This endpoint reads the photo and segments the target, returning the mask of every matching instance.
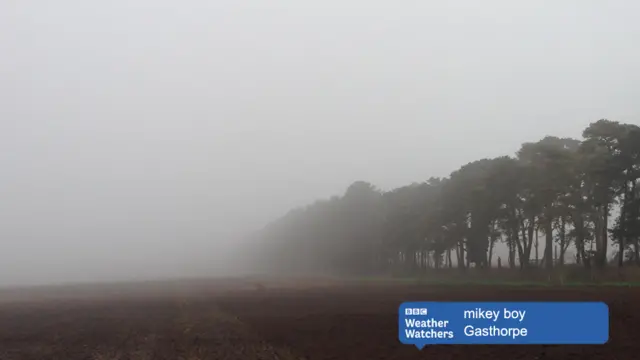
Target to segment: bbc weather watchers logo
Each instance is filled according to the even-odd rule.
[[[428,345],[445,344],[513,344],[548,345],[573,344],[577,345],[604,344],[609,341],[609,308],[606,303],[598,302],[404,302],[398,309],[398,338],[402,344],[411,344],[421,349]]]
[[[427,308],[405,308],[405,316],[416,315],[424,316],[428,314]]]

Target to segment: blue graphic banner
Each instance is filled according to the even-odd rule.
[[[406,302],[399,306],[399,339],[404,344],[412,344],[421,349],[426,345],[447,344],[605,344],[609,337],[609,309],[606,303],[598,302]]]

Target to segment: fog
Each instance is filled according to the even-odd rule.
[[[588,123],[603,118],[639,123],[640,24],[635,20],[640,4],[627,1],[387,1],[201,1],[121,0],[105,2],[72,0],[48,1],[0,1],[0,285],[230,274],[244,268],[238,254],[244,233],[255,230],[295,207],[342,192],[354,180],[367,180],[385,190],[449,173],[463,164],[476,159],[515,153],[522,142],[537,140],[548,134],[577,138]]]

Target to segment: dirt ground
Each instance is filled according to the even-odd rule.
[[[247,280],[201,280],[196,281],[46,288],[0,291],[0,360],[28,359],[91,360],[158,359],[175,360],[230,359],[247,360],[260,359],[297,360],[348,359],[359,360],[388,359],[608,359],[637,359],[640,352],[637,327],[640,322],[640,289],[616,287],[571,288],[469,287],[443,287],[373,283],[365,284],[324,283],[312,280],[289,283],[261,282],[264,287]],[[600,300],[609,304],[611,317],[610,340],[608,344],[597,346],[432,346],[419,350],[413,346],[401,344],[397,338],[397,308],[402,301],[431,301],[429,300],[508,301]]]

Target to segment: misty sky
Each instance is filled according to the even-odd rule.
[[[225,249],[235,233],[256,229],[295,206],[343,192],[352,181],[363,179],[387,189],[436,176],[445,176],[463,164],[484,157],[513,154],[523,141],[534,141],[546,135],[579,137],[587,123],[603,118],[640,124],[640,24],[637,20],[640,3],[622,0],[542,1],[459,1],[269,0],[166,1],[154,0],[74,1],[0,0],[0,285],[6,284],[176,276],[217,271],[229,263]]]

